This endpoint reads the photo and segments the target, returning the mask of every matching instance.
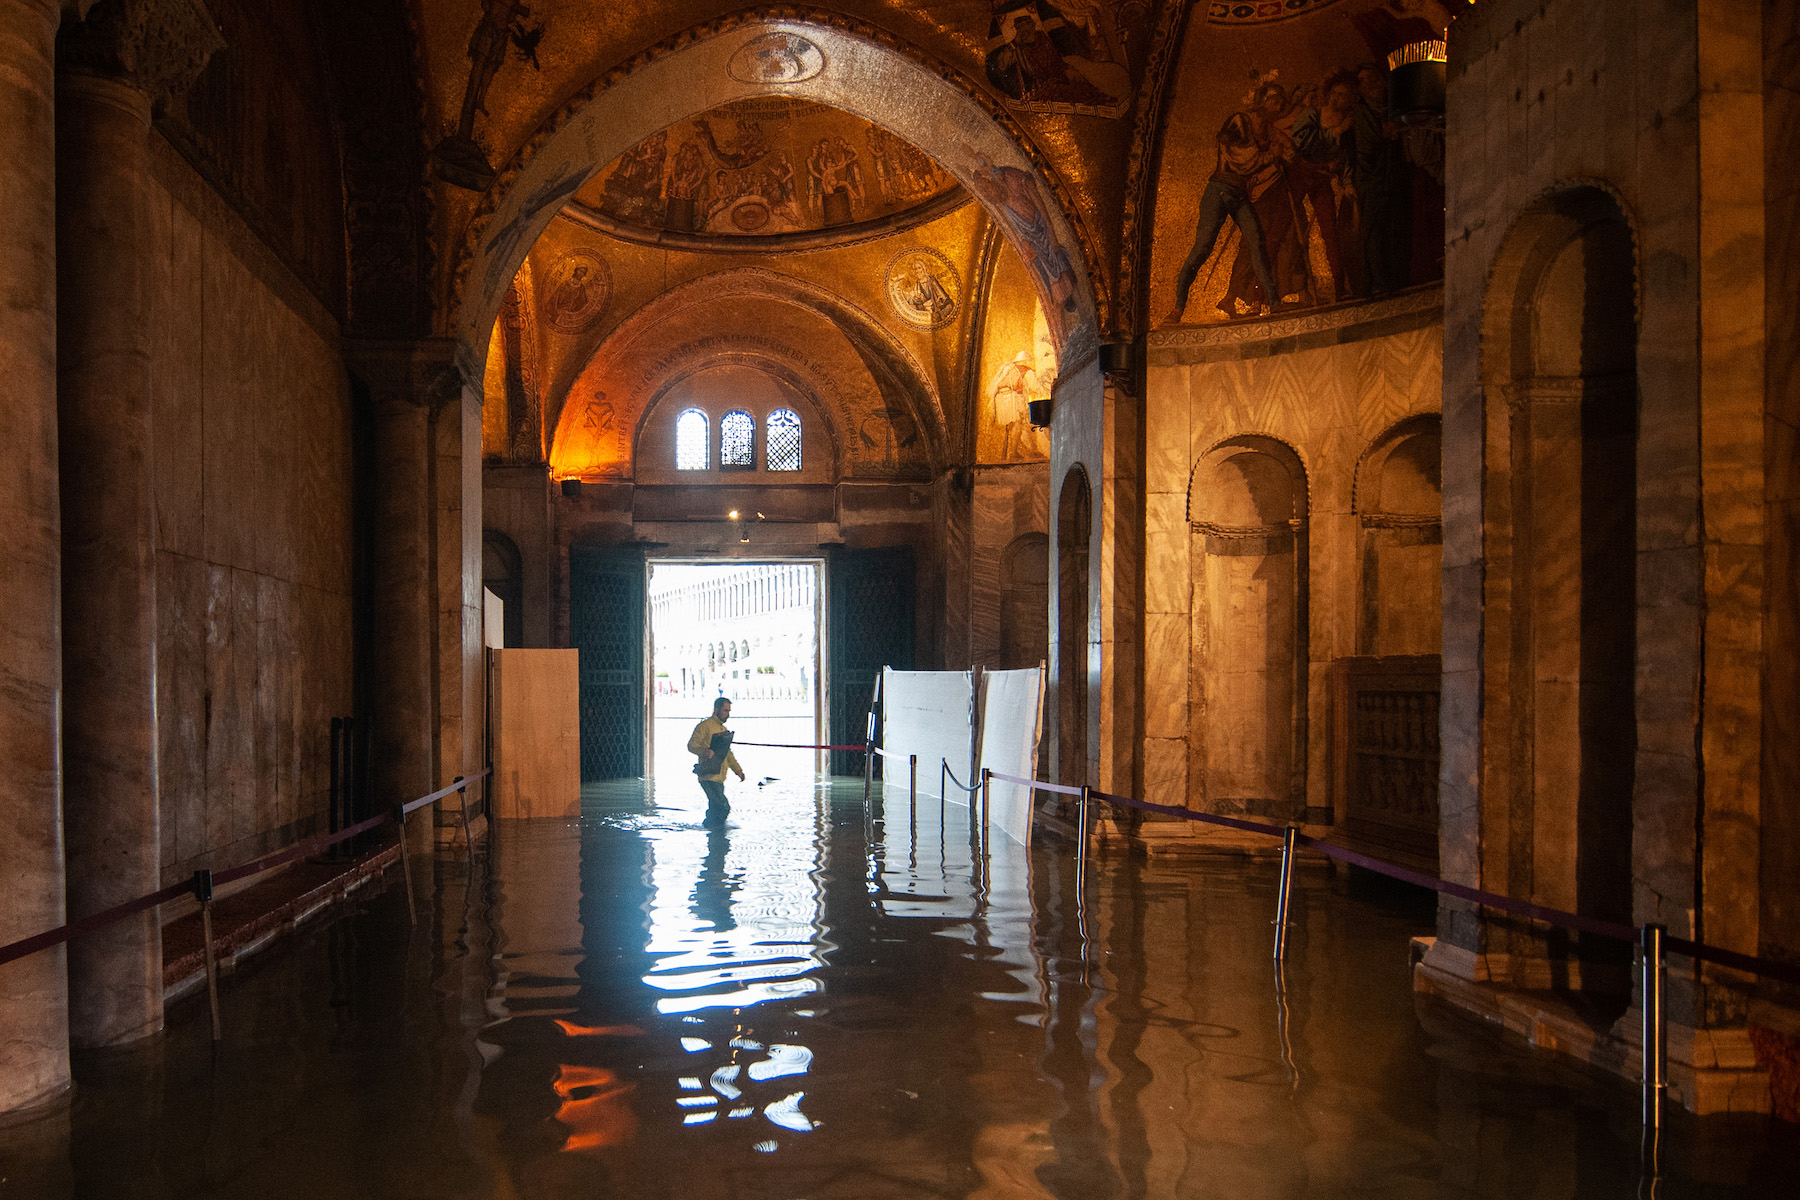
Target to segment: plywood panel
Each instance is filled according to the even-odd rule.
[[[580,815],[579,651],[572,649],[501,649],[494,651],[495,816],[502,818],[567,817]]]

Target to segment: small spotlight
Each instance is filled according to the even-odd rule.
[[[565,477],[561,482],[561,491],[564,498],[579,499],[582,489],[582,482],[580,477]]]
[[[732,520],[738,520],[740,516],[739,511],[735,509],[729,511],[728,518]]]

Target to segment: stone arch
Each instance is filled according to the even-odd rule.
[[[1097,354],[1096,300],[1082,245],[1055,183],[1029,155],[1017,127],[978,100],[979,90],[922,61],[885,35],[851,29],[839,18],[748,15],[690,31],[612,71],[532,137],[519,161],[489,188],[453,282],[454,333],[465,378],[481,378],[491,329],[507,285],[555,212],[596,170],[657,130],[730,101],[774,94],[799,97],[843,109],[880,125],[929,153],[988,209],[1028,266],[1046,308],[1065,373]],[[785,57],[779,70],[757,59],[756,46],[781,45]],[[896,94],[914,98],[910,104],[893,104]]]
[[[1203,634],[1196,638],[1194,673],[1202,694],[1190,740],[1199,767],[1201,795],[1210,811],[1250,813],[1282,820],[1299,820],[1304,810],[1307,731],[1309,578],[1307,540],[1309,497],[1306,468],[1295,448],[1275,438],[1252,434],[1226,438],[1200,456],[1190,474],[1188,513],[1194,544],[1193,606]]]
[[[1441,647],[1442,552],[1442,417],[1434,413],[1413,416],[1395,423],[1372,441],[1356,465],[1352,493],[1352,512],[1357,516],[1360,570],[1356,636],[1358,653],[1366,655],[1436,655]]]
[[[1502,752],[1488,754],[1488,789],[1507,800],[1519,838],[1511,868],[1515,890],[1545,904],[1620,922],[1632,920],[1632,837],[1636,755],[1638,478],[1638,250],[1631,217],[1615,195],[1599,186],[1579,185],[1550,192],[1521,212],[1496,253],[1482,312],[1482,381],[1488,398],[1489,492],[1484,501],[1488,561],[1504,574],[1505,588],[1487,604],[1488,690],[1483,713],[1483,739]],[[1612,946],[1580,944],[1572,955],[1563,941],[1514,931],[1514,970],[1524,986],[1567,985],[1629,998],[1627,965]]]

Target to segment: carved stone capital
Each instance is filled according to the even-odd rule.
[[[153,104],[186,91],[198,78],[212,56],[226,45],[203,0],[98,0],[82,21],[65,25],[58,38],[58,61],[61,70],[96,74],[124,81],[146,94]]]
[[[443,338],[414,341],[349,340],[344,343],[344,356],[349,369],[368,385],[376,403],[403,403],[436,410],[461,400],[464,390],[464,372],[455,360],[455,344]]]

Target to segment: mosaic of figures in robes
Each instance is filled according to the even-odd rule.
[[[1418,31],[1381,9],[1353,21],[1373,56],[1316,78],[1291,78],[1278,67],[1250,70],[1240,107],[1224,115],[1218,125],[1191,243],[1176,275],[1174,306],[1164,324],[1217,322],[1384,295],[1443,278],[1444,155],[1442,129],[1401,123],[1388,111],[1389,79],[1383,48],[1431,26],[1420,19]]]
[[[731,102],[643,140],[597,174],[575,200],[617,222],[655,230],[740,237],[800,232],[848,225],[904,212],[941,197],[956,187],[955,181],[923,152],[877,126],[836,109],[793,98],[771,97]]]
[[[994,0],[987,38],[986,72],[992,85],[1022,109],[1106,116],[1121,116],[1132,95],[1132,83],[1125,46],[1126,10],[1139,17],[1145,6],[1111,0]]]
[[[1031,402],[1051,399],[1059,363],[1042,306],[1033,304],[1029,324],[1007,320],[1004,316],[989,321],[982,362],[986,375],[977,433],[977,456],[984,463],[1045,461],[1049,456],[1049,430],[1031,425],[1028,408]]]

